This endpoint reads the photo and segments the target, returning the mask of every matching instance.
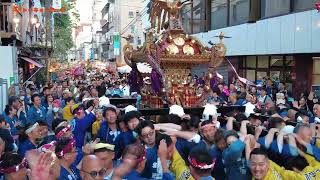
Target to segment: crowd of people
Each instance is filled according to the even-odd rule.
[[[153,119],[138,112],[141,102],[122,108],[110,104],[110,98],[130,95],[129,87],[124,80],[120,80],[117,75],[95,73],[89,76],[77,77],[69,77],[63,80],[40,85],[35,82],[31,82],[21,89],[20,94],[8,97],[8,103],[0,118],[0,168],[1,178],[11,180],[40,179],[83,180],[122,179],[136,180],[141,179],[220,180],[240,180],[255,179],[260,180],[301,179],[320,179],[320,105],[314,91],[307,95],[303,94],[298,99],[294,99],[284,83],[280,83],[276,86],[269,78],[260,86],[250,86],[237,81],[226,85],[222,80],[214,86],[205,100],[206,106],[203,117],[192,114],[185,114],[181,106],[171,104],[169,114]],[[219,115],[216,111],[217,106],[245,106],[245,112],[233,110]],[[139,93],[130,93],[140,100]],[[199,86],[203,85],[199,79]]]

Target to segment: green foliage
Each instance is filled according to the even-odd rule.
[[[72,37],[72,29],[76,24],[78,20],[79,22],[79,15],[75,10],[75,3],[70,1],[68,2],[62,0],[62,7],[65,8],[67,13],[63,14],[55,14],[54,17],[54,31],[53,46],[54,54],[53,52],[54,57],[55,57],[61,60],[65,60],[67,58],[68,52],[74,45]],[[72,21],[70,15],[71,15],[76,18],[74,19],[76,20]]]

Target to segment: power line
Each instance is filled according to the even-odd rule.
[[[121,34],[125,33],[123,31],[127,29],[130,25],[132,25],[133,22],[138,20],[137,19],[137,18],[141,18],[143,13],[146,14],[148,12],[147,8],[147,6],[142,10],[141,11],[138,16],[137,16],[131,21],[121,30]],[[147,11],[145,11],[146,9]]]
[[[126,31],[130,28],[129,27],[135,24],[137,21],[138,23],[138,19],[136,19],[136,21],[131,24],[129,24],[131,25],[126,27],[126,28],[122,30],[121,34],[124,34],[126,32],[128,32]],[[146,11],[140,18],[142,19],[147,13]]]
[[[137,15],[133,20],[132,18],[132,22],[131,20],[121,31],[121,34],[125,33],[122,31],[124,31],[131,25],[132,25],[133,22],[138,20],[136,19],[139,18],[143,15],[142,14],[147,12],[148,11],[144,11],[148,8],[146,7],[142,10],[141,11],[139,14],[140,15]]]
[[[134,22],[130,22],[130,24],[129,24],[122,30],[121,34],[124,34],[128,29],[128,28],[137,22],[138,22],[138,18],[136,18]],[[147,15],[147,11],[146,11],[142,14],[140,14],[142,15],[138,17],[141,19],[143,19],[144,16]]]

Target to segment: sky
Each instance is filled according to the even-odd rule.
[[[92,10],[92,5],[94,0],[77,0],[77,8],[79,12],[80,16],[80,23],[85,22],[87,22],[91,20],[92,18],[91,19],[92,13],[91,14]]]

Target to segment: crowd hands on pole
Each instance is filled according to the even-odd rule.
[[[42,84],[34,80],[27,83],[25,87],[21,87],[19,95],[8,97],[8,104],[4,110],[0,119],[0,171],[2,179],[30,180],[57,179],[195,179],[294,179],[320,179],[320,107],[317,95],[313,90],[307,95],[303,94],[295,100],[282,82],[276,88],[268,78],[262,87],[248,86],[238,81],[233,82],[228,86],[220,82],[210,93],[205,101],[209,108],[217,106],[245,106],[245,112],[241,112],[236,109],[218,114],[216,110],[203,110],[207,113],[197,117],[195,113],[185,114],[182,107],[171,106],[169,114],[155,118],[144,116],[139,112],[141,101],[133,106],[119,107],[110,104],[110,98],[128,97],[141,98],[139,93],[128,93],[129,89],[126,79],[111,74],[103,75],[98,73],[86,77],[71,77],[59,81]]]

